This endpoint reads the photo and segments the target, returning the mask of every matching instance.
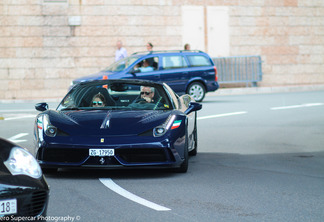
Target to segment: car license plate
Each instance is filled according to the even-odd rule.
[[[114,156],[114,149],[89,149],[89,156]]]
[[[17,200],[15,199],[7,199],[9,200],[4,200],[0,201],[0,215],[16,214],[17,212]]]

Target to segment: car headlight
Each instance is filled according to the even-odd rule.
[[[55,137],[57,133],[57,128],[50,123],[49,116],[46,114],[42,115],[37,118],[37,125],[38,129],[43,130],[44,130],[45,134],[50,137]]]
[[[41,169],[35,158],[27,151],[23,149],[18,147],[14,147],[11,151],[9,157],[4,163],[5,165],[12,175],[26,175],[31,177],[37,179],[41,177],[42,173]]]
[[[161,125],[154,128],[153,131],[153,136],[155,137],[159,137],[164,135],[170,128],[174,121],[176,117],[175,115],[172,115],[168,117],[164,124]]]

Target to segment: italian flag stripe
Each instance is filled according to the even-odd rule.
[[[42,121],[38,119],[37,120],[37,127],[40,129],[42,129]]]
[[[177,120],[176,122],[175,120],[171,128],[171,129],[175,129],[179,127],[180,126],[182,121],[181,120]]]

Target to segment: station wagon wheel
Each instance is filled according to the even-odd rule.
[[[205,95],[205,87],[199,82],[194,82],[190,84],[188,88],[187,93],[188,94],[194,98],[197,102],[201,102],[204,99]]]

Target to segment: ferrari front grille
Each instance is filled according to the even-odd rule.
[[[129,163],[137,163],[156,162],[166,162],[168,159],[166,155],[165,150],[162,148],[146,149],[148,148],[131,148],[129,149],[119,149],[115,151],[117,155],[125,161]]]
[[[47,148],[43,150],[43,154],[42,159],[43,161],[56,162],[80,162],[85,160],[88,156],[88,149],[80,149],[72,148],[74,149],[54,148]]]

